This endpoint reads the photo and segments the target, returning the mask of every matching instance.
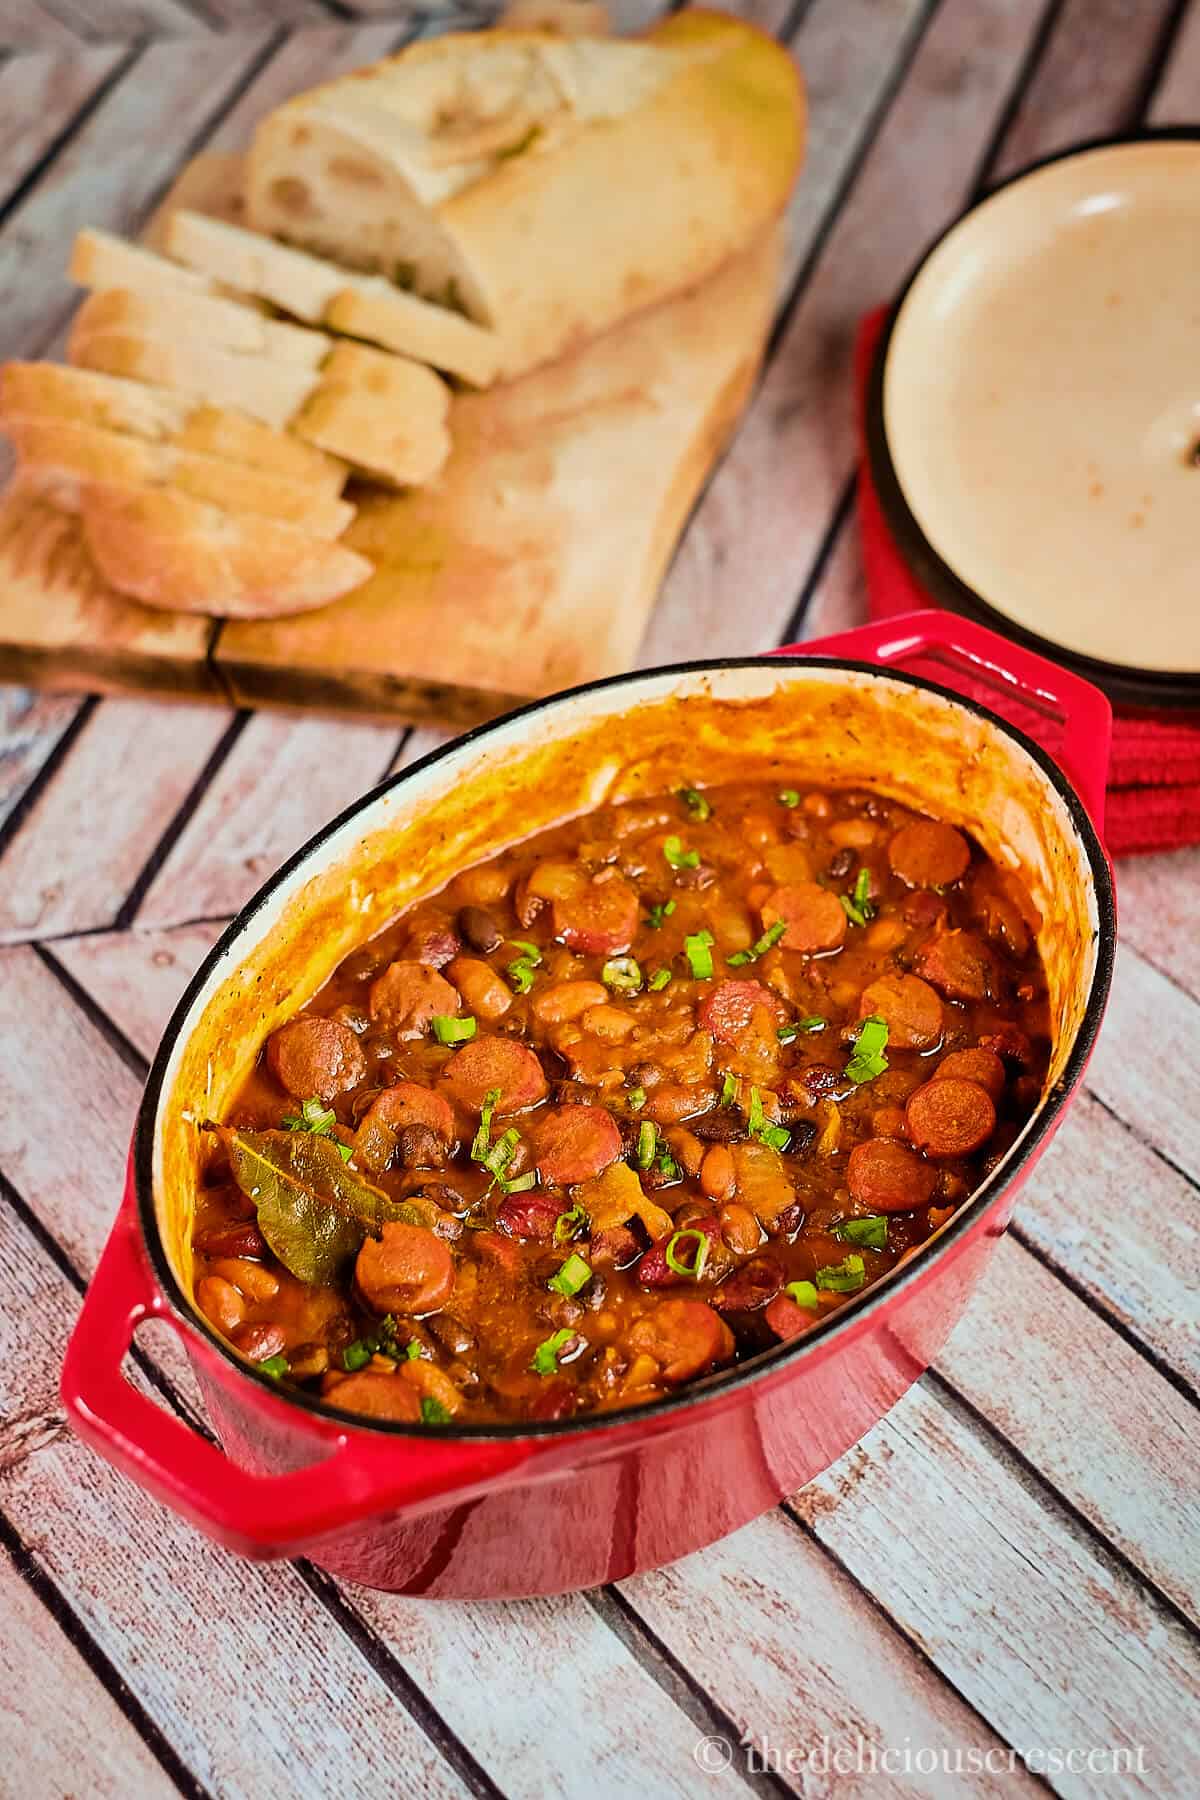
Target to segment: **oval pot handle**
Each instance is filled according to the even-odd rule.
[[[94,1448],[145,1489],[227,1547],[258,1558],[294,1556],[330,1531],[378,1512],[403,1507],[420,1509],[485,1485],[523,1462],[532,1453],[530,1444],[439,1442],[432,1436],[354,1431],[306,1414],[314,1445],[314,1461],[303,1469],[281,1475],[257,1476],[234,1463],[221,1449],[132,1385],[121,1368],[138,1325],[150,1318],[165,1318],[186,1343],[190,1329],[174,1312],[157,1284],[142,1244],[136,1209],[127,1195],[90,1286],[65,1356],[60,1393],[73,1428]],[[283,1397],[264,1392],[258,1404],[278,1410],[280,1421],[296,1423],[296,1412]]]
[[[925,655],[946,663],[946,685],[953,686],[955,666],[966,664],[977,681],[997,691],[998,701],[1007,694],[1052,720],[1061,721],[1062,740],[1053,753],[1082,800],[1098,832],[1102,833],[1112,725],[1111,707],[1106,696],[1091,683],[1058,664],[974,622],[940,609],[927,609],[869,623],[832,636],[786,646],[769,654],[834,656],[901,668]]]

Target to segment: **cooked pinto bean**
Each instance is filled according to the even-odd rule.
[[[846,1175],[846,1180],[852,1199],[866,1212],[910,1211],[927,1204],[936,1184],[936,1172],[911,1150],[891,1139],[879,1138],[859,1143],[850,1154]]]
[[[906,1117],[910,1137],[915,1145],[930,1155],[941,1157],[959,1157],[974,1154],[988,1141],[996,1125],[996,1110],[988,1091],[976,1081],[952,1076],[940,1075],[916,1090],[907,1102]]]
[[[366,1117],[378,1119],[398,1134],[410,1126],[424,1126],[433,1132],[447,1144],[453,1141],[455,1133],[452,1109],[444,1098],[433,1090],[415,1082],[402,1081],[382,1091],[372,1102]]]
[[[357,1285],[367,1303],[380,1314],[399,1313],[419,1315],[441,1309],[453,1290],[455,1281],[455,1261],[447,1242],[422,1226],[391,1221],[383,1226],[379,1239],[367,1239],[359,1253],[355,1267]]]
[[[905,826],[892,837],[888,845],[889,864],[894,874],[912,888],[943,888],[961,879],[970,865],[970,846],[961,833],[952,826],[920,818]]]
[[[813,954],[838,950],[845,940],[848,921],[838,895],[812,881],[774,888],[762,903],[761,916],[765,930],[782,921],[786,927],[779,944],[783,949]]]
[[[501,978],[485,961],[458,955],[447,965],[446,976],[458,991],[469,1013],[487,1022],[493,1022],[508,1012],[512,1004],[512,993]]]
[[[700,1186],[705,1195],[714,1200],[727,1200],[732,1197],[736,1186],[735,1170],[732,1155],[724,1144],[715,1143],[705,1152],[699,1173]]]
[[[241,1293],[227,1280],[219,1276],[205,1276],[197,1282],[196,1295],[197,1303],[209,1322],[225,1335],[231,1337],[235,1329],[244,1322],[246,1314],[246,1302]]]
[[[540,1062],[533,1052],[513,1039],[494,1036],[481,1036],[469,1042],[450,1059],[440,1078],[440,1086],[451,1102],[474,1114],[479,1114],[489,1093],[498,1089],[495,1116],[500,1117],[528,1110],[546,1097],[547,1086]]]
[[[544,989],[532,1000],[532,1010],[536,1018],[547,1024],[556,1024],[577,1019],[592,1008],[606,1004],[609,992],[601,983],[588,980],[572,980],[556,983]]]
[[[878,1015],[888,1024],[888,1049],[928,1049],[937,1043],[943,1032],[943,1008],[936,992],[923,980],[911,975],[887,974],[867,986],[862,992],[858,1014],[860,1019]]]
[[[572,948],[582,952],[610,956],[627,951],[632,943],[639,921],[639,902],[637,893],[625,877],[613,868],[604,868],[569,896],[552,900],[552,913],[555,935]]]
[[[493,915],[484,908],[474,905],[466,905],[459,910],[456,922],[460,933],[470,947],[485,955],[499,948],[503,940],[503,934]]]
[[[621,1132],[610,1114],[599,1107],[583,1105],[563,1105],[539,1116],[534,1128],[535,1158],[543,1183],[552,1186],[566,1186],[591,1180],[622,1155]]]
[[[398,1373],[387,1373],[368,1368],[344,1377],[328,1390],[326,1396],[335,1406],[368,1416],[404,1423],[420,1422],[421,1415],[420,1396],[415,1387]]]
[[[701,1026],[719,1041],[728,1044],[737,1044],[749,1026],[755,1011],[759,1009],[768,1015],[772,1030],[786,1018],[786,1009],[778,995],[762,983],[754,980],[722,980],[701,1001],[698,1011]]]
[[[370,987],[369,1004],[372,1017],[404,1041],[424,1037],[434,1016],[459,1014],[461,1007],[460,998],[456,989],[430,966],[421,961],[394,961]]]
[[[917,952],[915,964],[921,976],[947,997],[962,1001],[981,1001],[995,994],[997,979],[995,958],[981,939],[964,929],[940,932]]]
[[[998,1102],[1005,1086],[1005,1070],[999,1058],[992,1050],[976,1047],[952,1052],[942,1057],[935,1072],[934,1079],[959,1078],[975,1082],[985,1088],[994,1103]]]
[[[663,1379],[673,1384],[691,1379],[730,1357],[734,1348],[732,1333],[710,1306],[698,1300],[671,1299],[662,1302],[636,1321],[629,1331],[627,1340],[631,1349],[652,1358],[661,1370]]]
[[[280,1325],[268,1323],[248,1323],[237,1326],[231,1335],[231,1340],[239,1351],[251,1361],[261,1362],[283,1352],[287,1341],[285,1332]]]
[[[280,1283],[279,1277],[260,1263],[236,1257],[223,1257],[210,1264],[211,1273],[231,1283],[246,1299],[254,1301],[270,1301],[279,1293]]]
[[[358,1085],[366,1076],[366,1063],[358,1038],[348,1026],[327,1018],[307,1017],[289,1022],[272,1035],[267,1045],[267,1062],[272,1073],[283,1088],[298,1101],[315,1096],[327,1104],[341,1094]]]

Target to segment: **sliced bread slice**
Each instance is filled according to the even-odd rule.
[[[333,539],[341,535],[354,516],[356,507],[322,490],[260,470],[234,464],[210,455],[152,443],[87,425],[9,415],[4,426],[17,451],[19,478],[67,511],[79,511],[82,489],[97,482],[128,487],[169,487],[234,513],[245,512],[272,518],[320,538]]]
[[[361,276],[323,259],[277,243],[265,236],[195,212],[177,210],[170,215],[164,236],[171,255],[214,280],[268,301],[304,321],[370,340],[478,386],[487,386],[496,374],[500,346],[494,334],[447,307],[420,298],[382,277]]]
[[[367,479],[395,487],[424,486],[440,472],[450,452],[450,436],[444,420],[418,408],[409,411],[389,394],[371,391],[356,380],[325,379],[292,420],[291,430],[309,443],[351,462]]]
[[[236,408],[280,431],[287,426],[320,384],[320,373],[300,365],[245,355],[205,344],[190,344],[134,333],[82,333],[72,330],[67,353],[74,366],[176,389],[222,408]]]
[[[89,289],[126,288],[142,293],[165,291],[174,295],[181,289],[200,294],[215,292],[214,285],[206,276],[144,248],[102,230],[87,228],[78,233],[74,241],[68,271],[70,277],[78,286]]]
[[[328,497],[336,497],[345,482],[346,464],[285,432],[272,429],[242,411],[212,406],[177,390],[58,364],[9,362],[0,369],[0,421],[23,418],[89,425],[156,444],[167,444],[256,469],[308,486]]]
[[[81,513],[85,542],[101,574],[115,589],[154,607],[242,618],[262,618],[309,610],[328,603],[362,583],[373,572],[369,560],[339,545],[253,515],[234,515],[171,490],[126,488],[95,484],[81,491]]]
[[[90,294],[79,308],[72,326],[73,342],[95,333],[128,333],[188,338],[247,355],[261,356],[318,369],[332,346],[327,334],[267,318],[249,306],[215,295],[182,291],[169,294],[160,289],[145,295],[126,288],[114,287]]]

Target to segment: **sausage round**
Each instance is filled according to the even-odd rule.
[[[776,887],[762,903],[761,916],[765,929],[781,921],[787,927],[779,942],[784,949],[813,954],[837,950],[845,940],[848,920],[838,895],[812,881]]]
[[[403,1081],[385,1089],[375,1097],[366,1115],[368,1119],[379,1120],[398,1133],[412,1126],[425,1126],[448,1144],[455,1139],[453,1111],[445,1099],[431,1089],[415,1082]]]
[[[926,819],[918,819],[903,827],[891,839],[888,846],[889,864],[894,874],[909,886],[915,888],[942,888],[960,879],[970,865],[970,847],[965,837],[952,826]]]
[[[820,1312],[800,1308],[790,1295],[779,1293],[766,1307],[764,1317],[769,1327],[781,1341],[788,1341],[800,1335],[820,1320]]]
[[[977,1047],[952,1052],[942,1058],[932,1079],[958,1078],[976,1082],[986,1090],[994,1103],[998,1102],[1005,1086],[1005,1072],[1003,1064],[993,1050]]]
[[[327,1104],[335,1097],[357,1086],[366,1076],[366,1062],[358,1039],[349,1026],[329,1018],[294,1019],[274,1033],[268,1042],[267,1061],[271,1072],[290,1095],[300,1100],[316,1097]]]
[[[753,1257],[730,1275],[715,1291],[711,1303],[722,1312],[733,1311],[747,1312],[760,1310],[768,1306],[781,1291],[785,1280],[785,1272],[781,1264],[773,1257],[761,1255]]]
[[[677,1383],[689,1380],[730,1357],[734,1349],[733,1336],[727,1325],[711,1307],[702,1301],[674,1298],[660,1302],[634,1322],[627,1336],[628,1345],[635,1353],[649,1355],[658,1363],[667,1382]]]
[[[419,1315],[441,1309],[454,1289],[456,1271],[453,1255],[445,1241],[423,1226],[394,1221],[383,1225],[379,1239],[367,1239],[359,1252],[355,1268],[356,1282],[367,1304],[380,1314],[398,1313]]]
[[[937,993],[924,981],[912,975],[887,974],[870,983],[860,996],[859,1019],[878,1015],[888,1024],[888,1044],[897,1049],[928,1049],[941,1038],[943,1027],[943,1009]]]
[[[994,956],[980,938],[964,929],[940,932],[921,948],[915,959],[915,965],[924,978],[947,997],[964,1001],[980,1001],[994,996],[999,978]]]
[[[552,1109],[540,1117],[534,1131],[535,1157],[543,1183],[553,1186],[566,1186],[586,1181],[598,1175],[622,1155],[622,1141],[619,1129],[610,1114],[601,1107],[568,1103]]]
[[[629,950],[636,932],[639,918],[639,901],[637,892],[619,871],[605,867],[569,896],[552,900],[552,916],[555,935],[570,948],[589,954],[615,955]]]
[[[957,1157],[973,1154],[987,1142],[996,1126],[996,1109],[988,1091],[976,1081],[943,1075],[927,1082],[911,1095],[906,1105],[906,1120],[912,1142],[932,1156]]]
[[[850,1154],[847,1171],[847,1185],[853,1201],[870,1212],[912,1211],[928,1203],[936,1182],[936,1173],[911,1150],[891,1139],[877,1138],[859,1143]]]
[[[726,1044],[737,1044],[749,1026],[754,1011],[759,1008],[765,1009],[776,1023],[782,1023],[786,1010],[779,997],[762,983],[752,980],[725,980],[718,983],[702,1000],[698,1009],[698,1023],[715,1038]]]
[[[439,1077],[439,1085],[451,1102],[471,1113],[480,1114],[489,1091],[498,1090],[499,1096],[494,1108],[494,1116],[503,1116],[527,1110],[546,1098],[547,1085],[540,1062],[533,1051],[512,1039],[495,1036],[480,1036],[469,1042],[450,1059]]]
[[[395,1374],[373,1369],[365,1369],[348,1376],[326,1392],[324,1397],[334,1405],[356,1413],[405,1423],[418,1422],[421,1417],[420,1397],[415,1387]]]
[[[402,1039],[409,1040],[423,1037],[435,1015],[457,1015],[461,1009],[459,992],[427,963],[402,960],[392,963],[372,984],[369,996],[370,1015]]]

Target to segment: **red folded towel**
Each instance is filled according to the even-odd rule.
[[[1200,712],[1159,713],[1115,707],[1104,838],[1112,855],[1166,850],[1200,842]],[[858,482],[858,512],[870,615],[883,618],[937,604],[920,586],[902,557],[885,521],[864,454],[861,458]],[[867,315],[860,325],[855,354],[855,376],[861,444],[865,417],[865,399],[873,354],[887,311],[883,307]],[[1052,733],[1042,730],[1036,718],[1013,719],[1053,751]],[[981,689],[978,697],[996,710],[1005,711],[991,691]],[[967,690],[970,683],[961,679],[956,684]]]

